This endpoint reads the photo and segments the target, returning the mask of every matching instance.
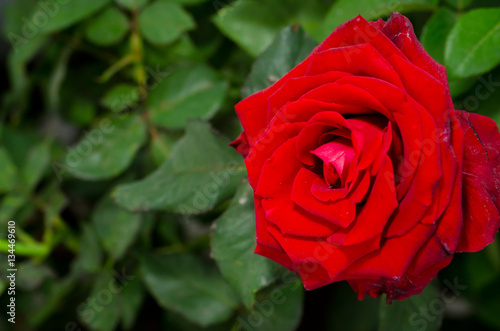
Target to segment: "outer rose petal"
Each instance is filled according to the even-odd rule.
[[[248,155],[250,147],[247,140],[245,132],[242,132],[234,141],[230,143],[230,147],[231,146],[240,154],[244,157]]]
[[[263,90],[254,94],[239,102],[235,107],[236,111],[244,130],[248,143],[252,146],[255,141],[260,135],[264,133],[267,125],[267,98],[274,93],[289,79],[303,76],[309,64],[310,59],[308,58],[293,69],[274,84]]]
[[[351,74],[343,72],[330,71],[322,74],[311,76],[307,76],[290,79],[284,83],[282,87],[279,89],[267,99],[268,105],[268,123],[275,117],[277,111],[283,107],[287,103],[295,101],[311,90],[325,84],[334,82],[338,79]]]
[[[377,78],[388,82],[398,87],[403,87],[398,75],[384,57],[370,44],[363,44],[361,45],[351,46],[347,48],[334,48],[318,52],[312,53],[310,64],[305,75],[317,75],[325,72],[336,71],[343,71],[358,76],[367,76]],[[351,56],[346,56],[346,50],[352,52]]]
[[[314,270],[302,270],[300,276],[304,281],[306,289],[311,290],[328,284],[336,280],[337,276],[350,265],[359,258],[379,248],[380,237],[375,237],[356,245],[337,247],[326,242],[319,238],[303,238],[295,236],[284,236],[279,231],[270,226],[269,231],[280,243],[292,261],[297,265],[308,263],[316,264],[322,266],[328,273],[329,277],[313,284],[305,281],[313,275],[308,275],[309,272],[314,272]]]
[[[255,253],[266,257],[272,260],[290,270],[293,271],[295,270],[293,263],[287,255],[281,251],[276,250],[272,248],[258,244],[257,244],[256,248],[254,252]]]
[[[408,18],[398,13],[392,12],[389,20],[386,22],[381,31],[397,46],[408,59],[411,62],[433,76],[445,86],[448,86],[448,81],[445,67],[434,60],[426,51],[418,40],[415,34],[411,23]]]
[[[500,135],[497,125],[492,119],[476,114],[463,111],[457,112],[465,133],[463,173],[463,193],[464,227],[460,239],[458,252],[474,252],[482,249],[487,245],[493,242],[495,236],[500,226]]]
[[[407,269],[414,257],[432,234],[436,231],[434,226],[421,224],[419,223],[414,228],[404,235],[400,237],[386,239],[382,244],[382,249],[365,256],[356,262],[349,268],[345,272],[345,279],[354,278],[361,278],[368,275],[377,275],[385,278],[398,280],[403,278]]]
[[[276,251],[283,251],[283,250],[279,243],[268,233],[267,228],[269,224],[265,217],[265,212],[262,206],[261,198],[254,194],[256,221],[256,239],[257,245],[265,246],[272,249]]]
[[[267,132],[258,139],[255,143],[245,159],[250,185],[256,190],[258,181],[258,180],[262,171],[262,168],[267,160],[271,157],[274,151],[280,146],[292,137],[296,136],[300,131],[304,125],[303,123],[294,123],[292,124],[285,124],[273,127],[266,131]]]
[[[377,28],[368,22],[361,16],[359,16],[342,24],[335,29],[329,37],[328,37],[318,46],[317,51],[321,51],[332,48],[340,48],[362,44],[371,44],[381,54],[385,57],[388,57],[395,54],[398,55],[402,55],[401,50],[383,33],[381,27]],[[347,50],[345,52],[346,56],[349,56],[355,52]],[[382,28],[386,23],[382,19]]]

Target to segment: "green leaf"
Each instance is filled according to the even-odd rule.
[[[270,10],[265,6],[270,2],[244,1],[238,0],[227,5],[222,1],[217,2],[221,7],[214,18],[214,22],[221,31],[223,33],[238,44],[239,46],[252,56],[256,56],[269,46],[283,24],[287,17],[280,11]]]
[[[366,297],[362,300],[358,300],[357,297],[347,282],[342,282],[337,285],[333,296],[331,296],[327,302],[328,306],[328,330],[346,330],[369,331],[377,330],[378,322],[378,313],[380,301],[381,300],[369,297]],[[362,316],[362,318],[345,318],[348,316],[354,317],[357,316]],[[384,301],[382,304],[386,304]]]
[[[341,24],[360,15],[368,21],[370,21],[387,16],[392,12],[398,12],[403,13],[415,11],[422,11],[435,9],[440,1],[438,0],[402,0],[389,2],[386,0],[374,0],[370,1],[362,0],[338,0],[330,9],[323,23],[323,27],[319,36],[321,40],[330,35],[335,28]]]
[[[120,316],[120,307],[119,292],[116,285],[118,283],[110,272],[106,272],[100,274],[94,282],[89,298],[81,305],[77,311],[83,321],[88,325],[91,330],[102,331],[111,331],[115,329],[119,322]]]
[[[24,65],[34,57],[40,50],[47,40],[47,36],[38,35],[32,38],[25,38],[20,35],[13,33],[9,33],[7,36],[14,50],[9,54],[9,69],[11,74],[14,73],[17,68],[10,68],[10,66],[20,66]],[[11,79],[16,82],[18,82],[19,78],[11,75]],[[25,71],[24,67],[22,70]]]
[[[125,330],[131,329],[135,322],[138,315],[145,296],[145,289],[141,281],[135,280],[130,282],[125,286],[120,294],[121,308],[121,319],[122,325]]]
[[[121,84],[116,85],[108,91],[106,93],[100,103],[105,107],[109,109],[113,112],[118,113],[122,111],[127,109],[134,108],[140,100],[140,93],[138,87],[130,84],[121,83]]]
[[[484,250],[489,262],[493,268],[497,273],[500,273],[500,235],[498,234],[497,233],[496,239],[493,243],[487,246]]]
[[[195,5],[203,3],[209,1],[207,0],[159,0],[162,1],[168,1],[177,3],[183,5],[187,6],[191,5]],[[215,4],[214,5],[215,7]]]
[[[500,127],[500,75],[498,73],[488,73],[477,78],[478,83],[474,89],[475,93],[465,97],[463,101],[463,106],[461,109],[471,112],[478,112],[479,114],[487,116],[493,119]]]
[[[112,0],[70,0],[68,1],[57,1],[49,3],[53,6],[47,6],[47,11],[40,10],[39,12],[48,14],[49,16],[46,24],[41,28],[41,32],[45,33],[49,33],[66,28],[90,16],[98,11]]]
[[[141,225],[141,215],[131,213],[117,206],[107,194],[106,196],[97,206],[94,210],[92,217],[92,221],[101,243],[103,247],[114,260],[119,260],[136,237]]]
[[[116,0],[117,3],[127,9],[131,10],[135,10],[141,8],[147,3],[148,3],[148,0]]]
[[[0,147],[0,169],[3,169],[0,173],[0,193],[8,192],[14,189],[16,184],[17,175],[17,171],[15,166],[10,157],[7,151],[4,147]]]
[[[146,129],[145,125],[140,117],[133,115],[126,119],[121,117],[105,118],[99,121],[97,126],[85,134],[78,144],[69,150],[61,167],[66,170],[75,177],[87,180],[100,180],[117,176],[129,166],[137,151],[141,147],[145,140],[146,136]]]
[[[238,305],[237,297],[215,268],[209,266],[191,255],[186,254],[162,255],[144,257],[141,269],[145,283],[149,291],[162,307],[181,314],[193,322],[201,326],[206,326],[224,321],[230,317]]]
[[[465,273],[467,277],[467,285],[470,286],[470,290],[476,293],[478,292],[497,280],[500,276],[500,273],[491,262],[488,257],[486,250],[481,250],[483,251],[478,252],[473,255],[467,254],[462,257],[465,265]],[[489,249],[492,245],[487,246]]]
[[[439,299],[439,293],[434,284],[430,283],[419,295],[414,295],[401,301],[393,301],[391,305],[385,303],[385,296],[381,297],[379,313],[379,331],[413,331],[424,329],[430,331],[438,331],[441,324],[445,304]]]
[[[49,185],[45,187],[41,197],[43,200],[45,206],[44,210],[44,214],[45,226],[49,228],[53,227],[56,223],[56,221],[62,211],[68,202],[64,193],[60,189],[57,182],[54,182]]]
[[[54,65],[48,79],[47,86],[43,86],[44,88],[44,93],[46,96],[46,108],[51,112],[56,113],[60,112],[61,97],[62,93],[63,84],[66,78],[68,71],[69,62],[74,51],[75,51],[75,47],[74,43],[66,43],[62,49],[58,51],[58,57],[54,61]]]
[[[171,244],[178,244],[182,242],[181,224],[178,220],[179,216],[175,214],[166,213],[162,213],[161,217],[158,222],[155,231],[162,240],[162,243]]]
[[[74,97],[68,111],[67,115],[69,120],[75,124],[79,126],[85,127],[90,125],[93,120],[96,116],[97,109],[97,105],[93,102],[87,99],[79,97]]]
[[[45,140],[33,147],[32,147],[27,156],[27,159],[22,172],[23,181],[26,186],[28,191],[31,191],[38,183],[42,178],[46,171],[49,165],[50,161],[50,152],[52,141],[50,140]]]
[[[182,36],[171,44],[159,46],[155,45],[144,44],[145,55],[145,62],[157,68],[161,67],[170,66],[173,64],[185,63],[202,62],[204,61],[204,56],[197,46],[193,42],[187,33],[180,35]],[[158,83],[163,80],[163,76],[158,79],[154,79],[151,90],[158,86],[153,84]]]
[[[29,60],[37,54],[41,50],[48,37],[44,36],[38,35],[30,39],[19,37],[13,37],[13,35],[9,35],[9,39],[14,49],[8,54],[7,61],[7,66],[12,93],[12,104],[24,111],[24,109],[28,103],[28,94],[32,77],[28,76],[27,71],[27,67]]]
[[[3,279],[0,279],[0,295],[2,295],[7,288],[8,287],[8,283]]]
[[[74,275],[69,275],[65,277],[57,279],[51,279],[45,288],[45,293],[40,296],[40,293],[37,293],[38,300],[32,300],[33,294],[27,293],[30,297],[30,303],[39,304],[31,309],[30,310],[30,314],[27,314],[28,324],[35,327],[40,325],[56,312],[56,311],[62,307],[69,296],[75,291],[74,289],[77,283]]]
[[[134,245],[134,254],[139,251],[141,251],[144,249],[150,249],[153,245],[153,240],[156,244],[156,232],[154,235],[155,238],[153,238],[153,234],[154,228],[156,224],[156,217],[155,213],[142,213],[141,226],[137,236],[136,242]]]
[[[264,331],[291,330],[295,330],[301,319],[303,310],[302,306],[304,293],[302,283],[294,277],[295,280],[289,283],[273,287],[273,286],[267,288],[257,294],[257,301],[250,313],[242,314],[236,319],[241,329],[246,330]]]
[[[476,77],[469,77],[471,78],[459,79],[450,79],[448,80],[450,92],[450,93],[453,99],[463,94],[467,91],[474,86],[477,80]]]
[[[4,113],[7,113],[10,108],[19,114],[25,111],[30,99],[29,93],[33,79],[27,72],[27,67],[28,63],[42,48],[45,45],[48,38],[40,32],[39,28],[33,25],[32,18],[34,17],[33,13],[38,6],[38,2],[31,0],[18,0],[9,2],[5,9],[1,9],[3,16],[5,19],[5,24],[1,30],[10,44],[11,48],[8,54],[6,67],[9,77],[10,93],[6,96]]]
[[[156,165],[157,166],[161,165],[169,156],[174,145],[180,138],[178,134],[170,133],[160,133],[152,138],[150,142],[150,147],[153,160]]]
[[[500,295],[500,281],[498,275],[494,282],[486,287],[482,290],[480,295],[475,298],[473,302],[475,311],[477,316],[494,330],[498,330],[500,327],[500,316],[498,313],[500,309],[500,300],[497,299]]]
[[[451,76],[463,78],[487,72],[500,63],[500,8],[485,8],[470,11],[463,15],[459,20],[450,33],[446,43],[445,54],[445,62]]]
[[[128,18],[119,10],[117,8],[111,7],[101,13],[90,21],[85,31],[85,35],[88,40],[96,45],[107,46],[115,44],[122,40],[128,30]]]
[[[19,287],[25,291],[31,291],[39,287],[46,278],[52,277],[56,276],[54,272],[51,268],[46,265],[29,261],[18,264],[18,277],[16,277],[16,283]]]
[[[255,217],[253,199],[253,191],[246,181],[240,187],[227,210],[214,224],[212,234],[212,253],[223,275],[236,290],[244,304],[250,309],[255,299],[255,292],[271,283],[275,279],[276,264],[270,260],[254,253],[256,245],[255,236]]]
[[[427,22],[423,29],[420,40],[426,51],[437,61],[442,64],[444,64],[444,59],[445,45],[448,35],[456,22],[457,18],[456,14],[447,8],[443,7],[435,12],[431,18]]]
[[[7,151],[12,161],[18,170],[22,169],[26,165],[27,156],[32,148],[40,142],[40,136],[34,132],[30,130],[15,130],[3,125],[0,122],[0,140]]]
[[[454,8],[460,11],[466,8],[471,5],[474,0],[445,0],[445,2]]]
[[[234,41],[249,54],[253,56],[257,56],[271,44],[275,37],[282,28],[290,24],[300,24],[304,27],[306,31],[312,35],[316,35],[321,27],[321,23],[327,9],[327,5],[322,1],[308,1],[306,2],[297,0],[289,1],[269,1],[247,0],[239,0],[228,4],[224,1],[215,1],[213,5],[219,9],[213,20],[219,29],[227,36]]]
[[[10,195],[6,195],[2,200],[0,206],[0,225],[3,229],[7,226],[7,222],[13,219],[15,214],[27,201],[27,197],[23,195],[12,194]]]
[[[10,2],[6,7],[4,15],[5,21],[2,31],[5,36],[11,44],[13,51],[11,54],[15,54],[12,60],[18,64],[25,63],[34,56],[46,39],[46,37],[41,35],[39,30],[33,23],[33,18],[39,3],[35,0],[18,0]]]
[[[102,256],[103,256],[101,248],[99,244],[99,239],[93,224],[89,223],[84,223],[81,229],[80,248],[78,252],[78,256],[72,265],[71,268],[74,274],[86,273],[90,273],[98,271],[100,267],[102,260]]]
[[[242,159],[228,144],[226,139],[214,133],[208,124],[202,122],[194,121],[188,123],[185,136],[174,146],[169,157],[156,171],[139,181],[118,186],[113,195],[116,201],[122,206],[132,211],[162,210],[187,214],[195,214],[202,213],[211,209],[221,201],[228,198],[236,189],[239,182],[246,174]]]
[[[228,330],[237,331],[233,329],[234,323],[231,319],[224,322],[210,325],[206,327],[202,327],[190,321],[182,315],[169,311],[163,312],[162,330],[188,331],[215,331]]]
[[[165,78],[151,91],[147,105],[151,113],[151,121],[157,125],[169,128],[184,128],[188,119],[210,119],[220,108],[225,98],[227,90],[227,83],[218,77],[216,72],[203,65],[194,65],[187,67],[178,69],[172,72]]]
[[[259,91],[269,86],[287,73],[306,58],[318,44],[307,36],[302,28],[295,26],[288,26],[280,31],[277,37],[272,43],[257,59],[254,63],[251,71],[242,89],[242,97],[246,97]]]
[[[34,201],[30,201],[28,196],[25,196],[26,201],[22,207],[18,209],[14,215],[13,219],[15,220],[17,224],[22,225],[30,218],[32,218],[37,210],[38,209]],[[48,246],[44,245],[39,245],[35,244],[36,247],[37,245],[36,251],[47,251]],[[21,252],[21,248],[16,251]]]
[[[4,18],[2,29],[2,35],[6,36],[11,32],[22,32],[21,30],[26,23],[21,19],[25,16],[29,16],[33,12],[33,8],[37,6],[37,0],[16,0],[18,1],[6,2],[2,3],[2,12],[5,13]]]
[[[195,27],[195,22],[187,12],[183,10],[181,6],[172,2],[155,2],[143,10],[139,16],[138,21],[139,28],[145,39],[152,43],[161,45],[170,43],[179,38],[182,32],[189,30]]]

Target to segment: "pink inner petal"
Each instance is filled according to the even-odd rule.
[[[323,167],[324,177],[328,185],[338,187],[345,187],[347,175],[350,167],[355,156],[355,153],[351,143],[347,138],[339,137],[332,141],[323,145],[312,151],[313,154],[317,156],[322,160],[324,165]],[[340,183],[336,182],[340,179]]]

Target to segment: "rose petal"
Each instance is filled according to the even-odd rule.
[[[257,245],[254,252],[255,253],[268,258],[272,260],[286,268],[291,271],[295,271],[295,267],[289,257],[284,253],[268,247],[258,244]]]
[[[355,156],[355,152],[350,141],[342,137],[338,137],[330,142],[322,145],[311,152],[313,154],[322,159],[324,166],[324,177],[327,182],[333,186],[338,178],[341,180],[342,184],[341,186],[345,186],[346,179],[353,160]]]
[[[294,158],[290,159],[295,153],[295,137],[281,145],[272,156],[264,165],[256,191],[259,196],[264,197],[262,200],[262,206],[265,212],[266,224],[272,223],[278,227],[282,233],[291,234],[301,234],[304,236],[328,236],[336,230],[336,226],[328,221],[319,219],[308,213],[298,206],[294,205],[291,199],[292,186],[295,177],[301,168],[301,164]]]
[[[275,83],[267,88],[252,95],[246,98],[235,105],[235,109],[245,132],[250,145],[253,145],[254,142],[260,134],[264,133],[267,126],[267,98],[271,95],[287,81],[292,78],[303,76],[309,65],[310,58],[307,58]]]
[[[323,280],[327,282],[318,286],[322,286],[330,283],[336,280],[337,276],[341,274],[348,267],[357,260],[379,248],[379,238],[373,238],[360,244],[343,247],[337,247],[330,244],[319,238],[306,238],[294,236],[283,236],[279,231],[274,228],[270,227],[269,231],[283,247],[290,258],[295,264],[311,263],[320,265],[328,272],[329,278]],[[307,278],[307,272],[302,271],[301,278]]]
[[[331,71],[344,72],[357,76],[366,76],[380,79],[396,86],[402,88],[403,86],[398,75],[383,56],[370,44],[363,44],[359,45],[339,48],[333,48],[322,51],[313,52],[310,56],[311,60],[305,75],[312,76]]]
[[[373,114],[376,112],[364,106],[326,102],[318,100],[302,98],[296,101],[288,103],[283,107],[280,110],[274,117],[269,125],[270,127],[288,123],[305,122],[315,115],[321,112],[336,112],[343,115]]]
[[[256,224],[256,241],[258,245],[262,245],[277,251],[282,251],[280,244],[268,233],[267,229],[269,225],[267,220],[265,216],[265,212],[262,206],[262,198],[254,194],[255,199],[254,200],[255,204]]]
[[[317,75],[294,78],[287,81],[273,94],[267,99],[268,105],[268,122],[271,122],[277,111],[283,107],[286,103],[295,101],[307,92],[327,83],[333,83],[338,79],[345,76],[352,75],[345,72],[338,72],[332,71],[330,72],[322,73]]]
[[[351,130],[353,138],[353,144],[356,148],[359,159],[357,167],[361,170],[367,168],[375,159],[379,155],[380,147],[382,144],[384,129],[388,124],[388,119],[380,115],[375,115],[371,116],[363,116],[347,119],[347,127]]]
[[[482,249],[487,245],[492,243],[500,225],[500,135],[497,125],[492,119],[476,114],[463,111],[457,113],[465,134],[464,147],[463,176],[463,192],[464,226],[458,248],[458,252],[474,252]]]
[[[391,215],[398,205],[394,181],[393,168],[391,160],[385,155],[379,174],[378,174],[369,194],[367,200],[362,209],[351,226],[345,229],[341,229],[332,235],[338,239],[343,234],[342,245],[351,245],[360,243],[376,236],[380,236]]]
[[[342,104],[368,108],[375,112],[379,112],[391,120],[393,120],[392,113],[384,106],[381,103],[375,96],[368,91],[358,87],[351,85],[344,84],[340,85],[336,83],[328,83],[330,84],[325,84],[303,95],[300,99],[312,99],[324,102]],[[344,79],[342,77],[339,81]]]
[[[435,231],[435,226],[431,225],[418,224],[403,236],[386,239],[382,244],[383,248],[362,258],[349,267],[346,271],[344,276],[346,279],[366,276],[371,275],[392,279],[401,279],[404,275],[413,258],[425,243]]]
[[[313,166],[317,159],[311,152],[319,146],[321,136],[325,133],[333,131],[342,128],[346,126],[346,122],[342,115],[334,112],[322,112],[315,115],[309,120],[307,124],[300,132],[297,137],[296,143],[297,159],[305,165]]]
[[[267,130],[265,134],[260,137],[255,143],[245,160],[250,185],[255,189],[257,185],[263,166],[267,160],[271,157],[275,150],[285,142],[298,134],[305,125],[305,123],[293,123],[273,127]]]
[[[245,132],[242,132],[234,141],[229,144],[232,147],[240,154],[244,157],[248,155],[250,147],[247,140]]]
[[[389,20],[386,22],[381,31],[392,41],[411,62],[434,77],[445,86],[449,85],[446,73],[446,68],[433,59],[426,51],[420,43],[416,36],[411,23],[409,19],[397,12],[392,12]]]
[[[427,72],[416,66],[407,60],[395,55],[388,59],[391,64],[399,76],[404,85],[405,91],[431,114],[436,122],[436,126],[443,129],[442,134],[449,134],[449,119],[451,111],[453,108],[447,84],[445,85]],[[434,97],[429,98],[429,94]]]
[[[355,219],[356,213],[356,204],[362,201],[370,185],[370,177],[368,173],[361,175],[359,181],[354,185],[352,190],[347,195],[344,199],[335,201],[322,201],[316,198],[311,191],[311,186],[318,177],[318,175],[302,167],[295,178],[291,199],[294,202],[312,214],[330,221],[335,224],[344,228],[348,226]]]

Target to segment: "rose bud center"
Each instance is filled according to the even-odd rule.
[[[312,151],[313,154],[320,158],[323,162],[323,175],[327,186],[333,189],[345,187],[348,172],[351,167],[355,154],[351,141],[343,137],[338,137],[333,140],[323,145]]]

